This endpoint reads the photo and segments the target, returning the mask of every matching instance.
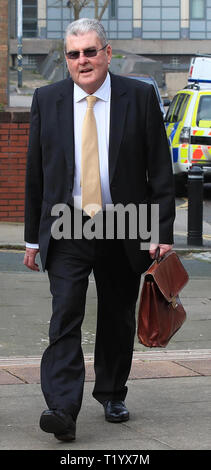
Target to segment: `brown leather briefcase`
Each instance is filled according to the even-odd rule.
[[[179,293],[188,281],[189,277],[183,265],[175,252],[171,249],[165,256],[160,259],[157,257],[145,274],[144,281],[141,293],[138,315],[137,335],[140,343],[148,347],[165,347],[168,343],[170,339],[182,325],[186,318],[186,313],[180,300]]]

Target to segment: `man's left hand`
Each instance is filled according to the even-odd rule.
[[[35,263],[35,259],[37,254],[39,251],[39,249],[35,249],[26,247],[25,255],[24,257],[23,264],[29,268],[30,269],[34,271],[40,271],[39,267],[37,263]]]

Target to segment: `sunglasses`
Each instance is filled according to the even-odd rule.
[[[99,49],[93,48],[89,48],[85,49],[82,51],[73,51],[65,52],[65,54],[68,59],[75,60],[79,58],[81,52],[82,53],[83,51],[84,56],[89,58],[91,57],[95,57],[99,51],[103,50],[106,48],[108,44],[105,45],[105,46]]]

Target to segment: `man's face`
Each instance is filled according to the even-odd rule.
[[[112,51],[111,46],[107,44],[106,48],[98,52],[96,56],[92,57],[87,57],[81,52],[78,59],[69,59],[66,56],[67,67],[74,82],[89,94],[94,93],[103,83],[106,77],[108,69],[108,65],[111,61]],[[82,51],[91,48],[101,49],[103,47],[97,35],[94,31],[90,31],[90,32],[76,36],[68,36],[66,42],[66,52],[75,51]]]

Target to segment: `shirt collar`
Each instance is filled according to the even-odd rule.
[[[108,72],[106,78],[101,86],[93,95],[100,99],[104,101],[108,101],[109,100],[110,92],[110,88],[111,84],[110,75]],[[74,101],[77,102],[81,101],[81,100],[87,98],[85,97],[90,96],[84,90],[75,83],[74,84]]]

